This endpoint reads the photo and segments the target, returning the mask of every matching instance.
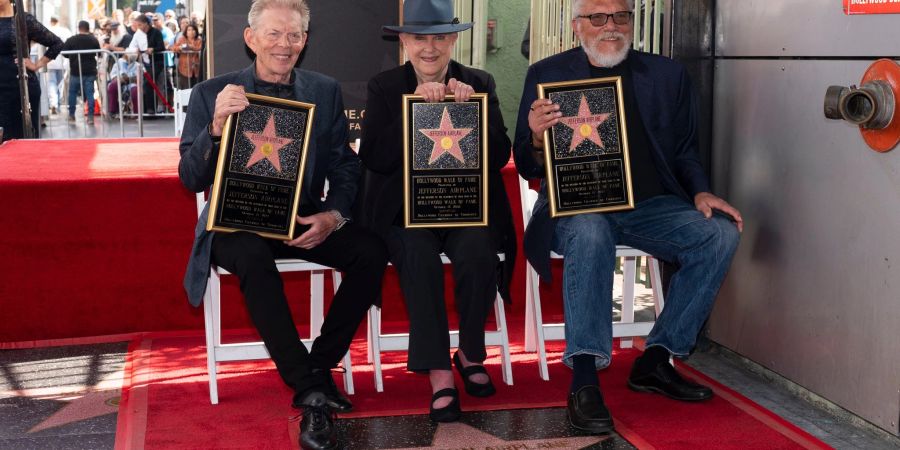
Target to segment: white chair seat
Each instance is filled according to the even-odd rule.
[[[616,248],[616,258],[623,258],[623,295],[621,320],[613,323],[613,337],[625,338],[648,335],[655,322],[634,322],[635,281],[636,261],[639,257],[647,258],[656,317],[660,314],[664,305],[664,299],[659,264],[657,260],[647,253],[627,246],[619,245]],[[539,372],[542,379],[549,380],[549,375],[545,344],[546,340],[565,340],[564,323],[544,323],[542,315],[538,274],[526,259],[526,306],[525,351],[538,351],[539,365]],[[520,177],[519,182],[523,216],[525,227],[529,223],[538,193],[530,189],[528,181]],[[632,339],[622,339],[621,346],[625,348],[632,346]],[[563,256],[551,251],[551,259],[563,259]]]

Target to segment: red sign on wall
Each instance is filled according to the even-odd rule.
[[[844,13],[849,15],[864,14],[900,14],[900,0],[843,0],[843,7]]]

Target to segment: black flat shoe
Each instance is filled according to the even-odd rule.
[[[334,413],[328,405],[324,394],[320,392],[313,392],[304,398],[302,418],[300,425],[299,446],[305,450],[330,450],[339,448],[336,430],[334,426]]]
[[[571,426],[576,429],[585,432],[593,434],[600,434],[609,433],[614,430],[614,424],[611,416],[604,403],[599,387],[595,386],[584,386],[574,393],[570,393],[568,398],[566,411],[568,420]]]
[[[459,357],[459,353],[455,352],[453,358],[453,362],[455,367],[463,379],[465,390],[469,395],[476,397],[487,397],[496,393],[496,389],[489,378],[487,383],[479,383],[471,381],[469,377],[476,374],[487,374],[486,368],[482,365],[473,365],[468,367],[464,367]]]
[[[431,400],[429,417],[432,421],[439,422],[454,422],[459,420],[461,413],[459,399],[459,391],[455,388],[445,388],[435,393]],[[442,397],[448,397],[446,396],[452,397],[451,402],[446,406],[442,408],[434,408],[434,401]]]
[[[637,370],[638,365],[636,360],[627,382],[629,389],[638,392],[648,392],[657,393],[676,400],[696,402],[710,399],[713,395],[712,390],[708,387],[685,380],[668,362],[661,362],[651,371],[642,373]]]

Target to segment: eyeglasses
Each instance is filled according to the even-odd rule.
[[[264,39],[270,43],[281,42],[283,36],[287,36],[288,42],[292,45],[296,45],[302,43],[304,37],[304,33],[300,32],[295,32],[285,33],[278,31],[272,30],[274,31],[269,31],[263,34]]]
[[[587,15],[579,15],[575,17],[588,19],[593,26],[598,27],[602,27],[608,22],[609,18],[612,18],[614,24],[621,25],[627,25],[631,20],[633,13],[629,11],[620,11],[610,14],[598,13]]]

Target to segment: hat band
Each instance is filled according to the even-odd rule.
[[[459,18],[454,18],[451,22],[441,21],[405,21],[403,25],[414,25],[418,26],[423,25],[432,25],[459,24],[460,22]]]

